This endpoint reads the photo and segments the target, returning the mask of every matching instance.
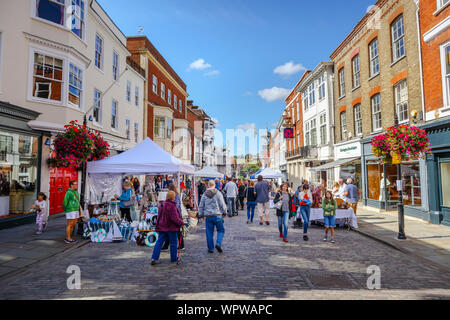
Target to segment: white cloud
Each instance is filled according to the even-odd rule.
[[[258,93],[260,97],[268,102],[272,102],[278,100],[284,100],[289,94],[291,90],[283,88],[273,87],[274,88],[261,90]]]
[[[244,123],[246,124],[239,125],[235,128],[237,129],[241,129],[245,131],[250,130],[256,130],[257,128],[255,123]]]
[[[274,69],[274,73],[283,76],[289,76],[295,74],[296,74],[301,71],[306,71],[306,68],[301,64],[294,64],[293,60],[283,65],[279,66]]]
[[[188,70],[204,70],[212,67],[213,66],[207,63],[206,63],[204,59],[201,58],[191,63]]]
[[[220,73],[220,71],[218,70],[212,70],[214,71],[207,72],[203,75],[208,76],[212,76],[219,75]]]

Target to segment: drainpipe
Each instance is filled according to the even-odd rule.
[[[422,110],[424,122],[426,122],[425,98],[424,93],[423,65],[422,54],[422,50],[420,18],[419,11],[420,13],[420,0],[414,0],[417,7],[416,14],[416,19],[418,34],[419,57],[420,75],[420,79],[422,99]],[[423,206],[426,210],[430,211],[429,202],[429,196],[427,191],[423,195],[424,200]],[[424,166],[419,166],[426,172],[421,176],[428,177],[428,168],[426,164],[426,159]],[[421,192],[424,190],[428,190],[428,179],[424,179],[423,188]]]
[[[423,118],[426,123],[426,115],[425,104],[424,89],[423,70],[422,51],[421,36],[420,17],[419,13],[420,9],[420,0],[414,0],[417,7],[416,14],[416,18],[418,37],[419,57],[420,77],[421,90],[422,98],[422,108]]]

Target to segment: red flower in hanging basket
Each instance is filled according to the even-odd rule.
[[[393,154],[400,157],[401,161],[411,161],[420,159],[425,157],[427,153],[431,153],[431,144],[429,141],[426,131],[415,126],[401,125],[402,126],[389,128],[386,133],[375,136],[372,140],[372,150],[375,156],[379,157],[383,164],[392,162]]]
[[[65,126],[65,132],[58,135],[53,143],[54,151],[54,155],[48,162],[49,166],[58,167],[71,167],[80,169],[82,165],[92,160],[103,159],[109,155],[109,144],[104,141],[101,135],[96,135],[85,126],[81,126],[75,121],[71,121],[69,126]]]

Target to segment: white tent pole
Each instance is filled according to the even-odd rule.
[[[180,172],[178,172],[178,193],[181,194],[181,185],[180,176]]]

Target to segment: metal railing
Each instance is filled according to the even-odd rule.
[[[308,159],[314,159],[318,158],[318,150],[317,146],[306,146],[304,147],[296,148],[292,151],[290,151],[286,152],[285,156],[288,160],[288,158],[297,157]]]

